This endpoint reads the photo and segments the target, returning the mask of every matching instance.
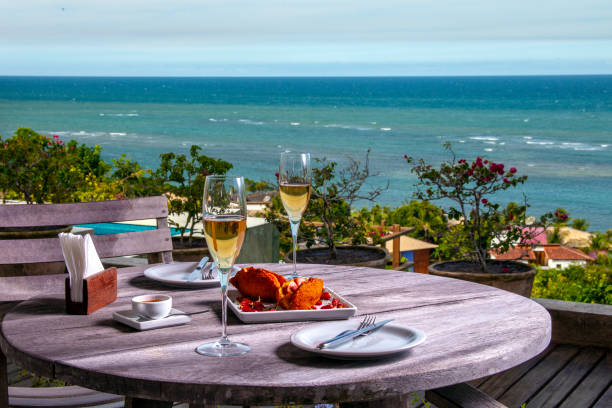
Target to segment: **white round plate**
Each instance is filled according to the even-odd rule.
[[[298,348],[327,357],[341,359],[370,359],[383,357],[405,351],[422,343],[427,338],[423,331],[403,325],[389,323],[370,335],[361,337],[332,348],[317,349],[316,345],[333,337],[343,331],[356,329],[360,320],[353,319],[349,321],[337,321],[309,326],[291,335],[291,343]]]
[[[196,262],[175,262],[168,264],[156,265],[145,270],[144,275],[148,278],[172,287],[189,288],[203,288],[219,286],[220,285],[217,275],[215,278],[208,280],[202,280],[200,276],[195,280],[191,282],[187,280],[191,272],[194,270],[198,263]]]

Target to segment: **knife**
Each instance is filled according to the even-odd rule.
[[[322,349],[326,347],[339,345],[351,340],[360,335],[368,333],[378,329],[395,319],[388,319],[363,328],[359,330],[353,330],[341,335],[332,338],[328,340],[321,342],[315,348]]]
[[[191,282],[195,280],[199,277],[201,277],[201,271],[205,264],[208,262],[209,258],[206,256],[204,256],[196,267],[190,274],[187,279],[187,281]]]

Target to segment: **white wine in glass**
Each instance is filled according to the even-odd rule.
[[[197,352],[204,355],[222,357],[246,354],[251,349],[248,345],[229,341],[227,334],[227,286],[234,263],[240,252],[246,231],[246,203],[244,181],[242,177],[230,176],[208,176],[205,182],[203,204],[203,215],[204,233],[210,253],[218,266],[222,297],[222,337],[217,341],[200,345],[196,348]]]
[[[308,205],[311,192],[311,178],[310,153],[297,153],[285,152],[281,154],[279,173],[279,185],[280,197],[289,219],[291,228],[293,245],[293,270],[292,279],[298,277],[296,253],[297,245],[297,234],[302,216]]]

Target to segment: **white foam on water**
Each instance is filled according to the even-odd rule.
[[[110,132],[109,134],[112,136],[125,136],[128,134],[124,132]]]
[[[265,123],[260,121],[255,121],[248,119],[239,119],[238,121],[241,123],[251,125],[262,125]]]
[[[491,152],[495,149],[489,148],[485,148],[484,151]]]
[[[500,142],[499,145],[505,145],[505,142]]]
[[[528,140],[530,140],[534,138],[530,136],[529,136],[523,136],[523,139]]]
[[[465,143],[465,140],[459,140],[459,143]]]
[[[558,146],[562,149],[572,149],[575,151],[599,151],[603,150],[602,146],[589,145],[589,144],[578,142],[562,142],[560,146]]]
[[[475,136],[469,138],[473,140],[486,141],[498,141],[499,139],[499,138],[491,136]]]
[[[325,128],[339,128],[343,129],[356,130],[363,131],[374,130],[370,127],[366,127],[354,125],[333,124],[327,124],[329,125],[324,125]]]
[[[529,122],[530,119],[528,118],[527,118],[522,121],[526,123]]]
[[[291,122],[290,125],[293,126],[299,126],[300,124],[300,122]]]
[[[498,144],[494,141],[486,141],[483,143],[487,144],[491,144],[493,145]]]
[[[281,145],[277,145],[277,148],[282,148],[282,146]]]
[[[211,122],[216,122],[218,121],[214,118],[209,118],[208,120]]]
[[[389,131],[393,130],[390,128],[384,127],[379,129],[382,131]]]
[[[530,167],[535,167],[535,164],[531,163],[528,163],[527,166]]]
[[[373,125],[376,125],[378,123],[376,122],[369,122]]]
[[[70,132],[64,132],[65,135],[75,136],[82,137],[91,137],[104,136],[108,134],[104,132],[89,132],[82,130],[81,130],[77,132],[72,131]]]
[[[99,116],[103,116],[120,117],[137,117],[140,115],[137,113],[100,113]]]
[[[554,145],[554,142],[550,141],[545,141],[529,140],[531,141],[527,141],[526,144],[533,145],[541,145],[543,146]]]
[[[608,144],[601,144],[600,146],[603,148],[605,148],[609,146]]]

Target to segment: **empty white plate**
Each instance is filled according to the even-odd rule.
[[[208,280],[202,280],[200,276],[195,280],[191,282],[188,281],[188,277],[198,264],[197,262],[175,262],[168,264],[156,265],[145,270],[144,275],[148,278],[162,283],[168,286],[184,288],[203,288],[219,286],[219,281],[217,275],[215,278]]]
[[[332,348],[319,349],[315,347],[321,342],[329,339],[343,331],[356,329],[359,324],[360,320],[355,319],[348,321],[337,321],[309,326],[291,335],[291,343],[301,349],[331,358],[348,359],[370,359],[383,357],[405,351],[422,343],[427,338],[423,331],[403,325],[389,323],[370,335],[361,337]]]

